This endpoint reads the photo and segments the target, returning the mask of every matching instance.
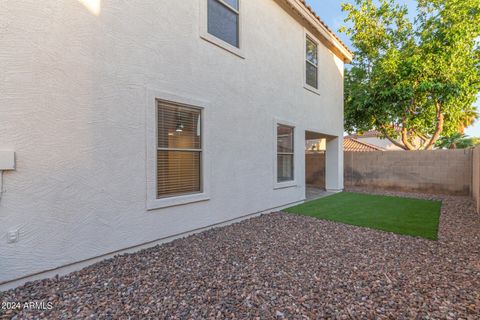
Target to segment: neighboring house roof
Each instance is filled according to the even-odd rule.
[[[379,138],[383,136],[383,135],[380,131],[376,130],[371,130],[361,133],[355,133],[347,136],[345,137],[352,138],[356,138],[354,139],[360,138],[379,137]],[[394,128],[397,133],[401,133],[401,129],[399,126],[395,126]]]
[[[346,137],[346,138],[350,138],[354,139],[370,137],[380,137],[381,135],[382,134],[378,131],[374,130],[370,130],[370,131],[365,132],[361,134],[352,134]]]
[[[331,44],[330,48],[336,55],[341,57],[345,62],[350,63],[353,58],[353,54],[350,50],[339,38],[320,18],[311,7],[307,4],[305,0],[283,0],[287,3],[295,10],[308,22],[316,28],[325,39],[329,43]]]
[[[362,142],[354,138],[346,137],[345,136],[343,145],[344,147],[344,151],[353,152],[362,152],[381,151],[385,151],[384,149],[374,145],[368,143]]]

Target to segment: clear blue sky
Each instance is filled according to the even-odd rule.
[[[343,21],[347,15],[341,10],[341,2],[351,2],[348,0],[341,1],[335,0],[306,0],[309,5],[314,9],[317,14],[332,30],[336,32],[340,39],[350,46],[350,40],[343,34],[338,33],[338,29],[344,23]],[[472,126],[466,129],[466,134],[470,136],[476,136],[480,137],[480,121],[477,121],[474,126]],[[408,6],[410,14],[414,16],[416,5],[416,0],[397,0],[398,3],[405,4]],[[477,106],[479,106],[480,102],[477,102]]]

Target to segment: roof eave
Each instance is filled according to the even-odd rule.
[[[349,50],[347,46],[341,42],[335,34],[321,21],[319,17],[314,14],[313,10],[310,9],[303,0],[284,0],[296,11],[312,26],[322,35],[328,43],[323,43],[330,49],[340,58],[346,63],[351,63],[353,59],[353,53]],[[329,43],[332,46],[328,46]]]

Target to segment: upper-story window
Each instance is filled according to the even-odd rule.
[[[307,34],[306,39],[306,64],[305,75],[306,79],[305,80],[307,85],[312,87],[318,90],[318,46],[316,42],[311,38]]]
[[[220,39],[237,48],[239,48],[239,19],[240,21],[239,12],[239,0],[208,0],[208,17],[207,15],[208,23],[208,33]]]

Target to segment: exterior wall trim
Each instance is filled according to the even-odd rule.
[[[239,2],[239,33],[238,31],[239,48],[233,46],[226,42],[208,33],[208,0],[199,0],[200,14],[200,28],[199,30],[200,34],[200,38],[225,50],[245,60],[245,56],[243,48],[244,43],[243,38],[244,13],[242,9],[242,0],[238,0]]]
[[[273,177],[274,177],[273,184],[273,189],[280,189],[292,187],[296,187],[298,185],[297,180],[298,178],[296,173],[297,163],[295,157],[297,156],[298,148],[297,144],[295,141],[297,137],[298,131],[299,131],[296,123],[287,120],[283,120],[278,118],[274,118],[273,125],[273,152],[274,150],[273,157],[273,170],[274,168]],[[277,177],[278,162],[277,161],[277,125],[279,124],[289,126],[294,128],[294,149],[293,147],[294,152],[293,161],[294,161],[293,168],[294,179],[291,181],[282,182],[278,182]]]

